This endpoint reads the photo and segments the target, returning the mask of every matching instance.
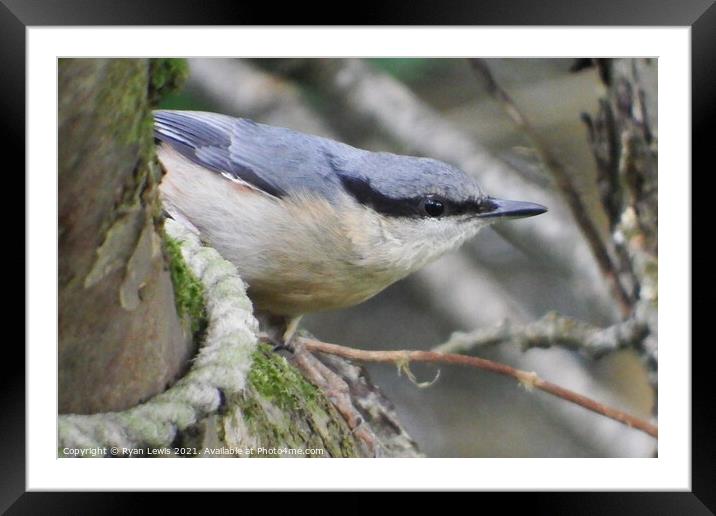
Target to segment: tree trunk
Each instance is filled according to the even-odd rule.
[[[170,276],[162,252],[160,212],[157,194],[159,171],[154,162],[150,100],[166,82],[167,62],[146,59],[61,59],[59,65],[59,412],[90,413],[128,408],[163,390],[182,373],[195,350],[187,324],[182,324],[175,310]]]

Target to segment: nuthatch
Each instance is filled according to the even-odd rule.
[[[256,309],[281,319],[285,325],[284,342],[290,339],[302,314],[351,306],[364,301],[466,241],[482,227],[499,220],[532,216],[545,212],[547,208],[534,203],[502,200],[486,196],[473,178],[454,166],[432,159],[361,150],[333,140],[214,113],[161,110],[154,113],[155,138],[161,142],[157,153],[166,173],[159,188],[166,211],[172,216],[194,227],[205,241],[236,266]]]

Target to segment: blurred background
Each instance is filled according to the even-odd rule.
[[[453,332],[495,327],[506,320],[516,324],[535,321],[551,310],[601,327],[617,322],[618,312],[592,256],[571,215],[527,139],[490,92],[485,79],[464,59],[189,59],[190,77],[186,89],[165,99],[160,108],[216,111],[337,139],[361,148],[432,157],[450,162],[475,175],[490,195],[544,203],[551,211],[538,217],[500,224],[483,231],[458,252],[448,255],[361,305],[346,310],[307,316],[302,325],[322,340],[364,349],[430,349],[446,341]],[[656,454],[655,441],[645,434],[546,395],[524,390],[512,380],[471,369],[443,368],[435,384],[421,389],[387,365],[368,365],[369,377],[394,403],[400,419],[423,453],[431,457],[648,457]],[[608,232],[597,189],[595,160],[581,115],[596,113],[605,88],[595,67],[581,67],[577,59],[491,59],[486,61],[497,82],[504,88],[569,171],[600,230]],[[651,416],[654,397],[641,362],[632,351],[618,351],[596,360],[560,348],[534,349],[524,352],[514,343],[473,349],[473,354],[539,373],[540,377],[645,418]],[[438,374],[435,367],[413,365],[418,381],[429,381]]]

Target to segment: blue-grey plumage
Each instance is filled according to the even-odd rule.
[[[421,198],[429,194],[439,196],[456,203],[477,202],[485,198],[476,181],[456,167],[433,159],[405,156],[382,152],[371,152],[329,139],[214,113],[164,110],[155,112],[155,137],[171,145],[186,157],[200,165],[246,182],[274,196],[281,197],[300,191],[314,192],[329,200],[335,200],[347,189],[359,189],[381,199],[386,211],[392,203],[396,211],[401,212],[400,203],[405,204],[402,212],[409,213],[412,201],[416,212]]]
[[[291,130],[257,123],[250,120],[212,113],[185,111],[155,111],[155,138],[168,143],[185,156],[202,166],[247,182],[274,196],[282,197],[294,191],[306,189],[320,191],[324,195],[331,195],[338,185],[338,181],[326,160],[323,149],[343,147],[339,152],[349,152],[354,149],[337,142],[296,132]]]
[[[329,139],[213,113],[182,111],[155,111],[155,138],[161,142],[157,153],[167,173],[159,187],[168,213],[194,226],[204,239],[236,265],[249,287],[249,293],[258,308],[274,314],[291,317],[315,311],[333,309],[359,303],[464,242],[484,226],[502,217],[522,217],[542,213],[546,208],[530,203],[492,199],[481,191],[476,181],[458,168],[437,160],[361,150]]]

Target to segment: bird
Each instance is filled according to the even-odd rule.
[[[547,207],[531,202],[503,200],[484,194],[476,179],[455,166],[435,159],[364,150],[334,140],[218,113],[177,110],[155,110],[153,116],[158,158],[164,172],[159,188],[160,198],[167,215],[187,225],[231,263],[248,286],[247,291],[257,315],[276,331],[276,341],[289,349],[302,315],[353,306],[371,298],[390,285],[458,247],[484,227],[498,221],[532,216],[547,212]]]

